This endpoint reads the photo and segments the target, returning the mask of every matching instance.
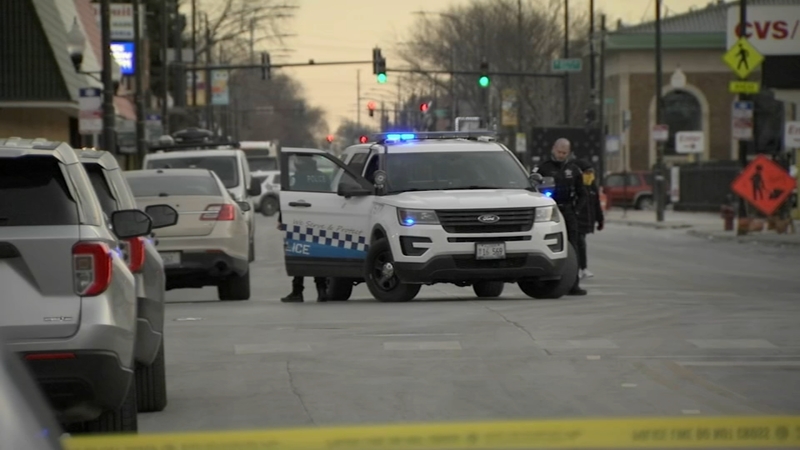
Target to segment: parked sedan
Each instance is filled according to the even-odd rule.
[[[156,246],[163,259],[167,278],[166,283],[167,290],[183,288],[201,288],[207,286],[217,286],[219,300],[249,300],[250,294],[249,249],[248,226],[246,212],[250,210],[250,203],[246,201],[235,202],[216,173],[207,169],[156,169],[125,172],[125,176],[141,209],[154,204],[166,203],[175,208],[180,216],[176,226],[160,230],[156,234]]]
[[[136,361],[137,405],[139,412],[161,411],[166,407],[167,401],[163,332],[164,326],[164,311],[165,279],[163,262],[151,239],[147,237],[137,237],[122,242],[123,255],[136,280],[137,304],[137,322],[135,355]],[[124,177],[115,157],[107,151],[81,150],[78,154],[93,186],[105,214],[110,216],[114,211],[137,208],[136,202]],[[153,229],[162,228],[175,225],[178,219],[176,210],[167,205],[150,205],[146,211],[153,221]]]

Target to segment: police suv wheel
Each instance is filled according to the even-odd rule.
[[[365,280],[368,288],[375,299],[382,302],[407,302],[412,300],[421,289],[421,285],[403,284],[394,272],[394,263],[388,239],[382,238],[370,245],[365,262]]]
[[[278,211],[280,207],[277,199],[273,197],[265,197],[262,201],[259,209],[262,214],[267,217],[272,216]]]
[[[578,273],[578,262],[577,253],[573,246],[569,244],[567,257],[562,268],[561,279],[541,281],[537,280],[527,280],[519,281],[518,285],[523,292],[530,297],[537,299],[557,299],[567,294],[576,282]]]
[[[501,281],[481,281],[473,284],[472,286],[476,296],[480,298],[495,298],[500,296],[503,292],[505,283]]]

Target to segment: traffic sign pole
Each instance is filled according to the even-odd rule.
[[[748,228],[745,225],[747,214],[746,200],[740,196],[738,211],[739,221],[737,228],[736,234],[741,235],[746,234]],[[742,139],[738,141],[738,160],[743,173],[747,166],[747,140]],[[747,19],[747,0],[740,0],[740,11],[739,28],[741,31],[740,35],[744,36],[745,34]],[[749,96],[746,94],[739,94],[739,101],[749,101]]]

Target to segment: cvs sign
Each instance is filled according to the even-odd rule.
[[[730,48],[740,37],[745,36],[754,47],[763,55],[800,55],[800,2],[793,5],[773,6],[747,6],[747,23],[742,27],[739,23],[739,5],[733,5],[728,8],[727,15],[727,47]]]

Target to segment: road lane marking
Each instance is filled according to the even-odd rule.
[[[384,342],[383,344],[384,350],[462,350],[462,348],[459,341],[433,341],[431,342]]]
[[[782,361],[676,361],[676,363],[682,366],[709,367],[778,367],[800,367],[800,361],[788,361],[784,360]]]
[[[563,349],[617,349],[620,347],[611,341],[606,339],[588,339],[586,340],[544,340],[536,341],[537,345],[543,348],[556,350]]]
[[[766,340],[762,339],[689,339],[688,341],[699,348],[706,349],[771,349],[778,347]]]
[[[309,344],[301,343],[296,344],[238,344],[234,346],[234,351],[236,355],[256,354],[273,353],[282,353],[305,352],[311,351],[311,348]]]
[[[399,333],[395,334],[355,334],[355,336],[374,337],[407,337],[430,336],[460,336],[460,333]]]
[[[626,388],[633,388],[637,387],[637,384],[633,383],[623,383],[622,382],[621,387]]]

